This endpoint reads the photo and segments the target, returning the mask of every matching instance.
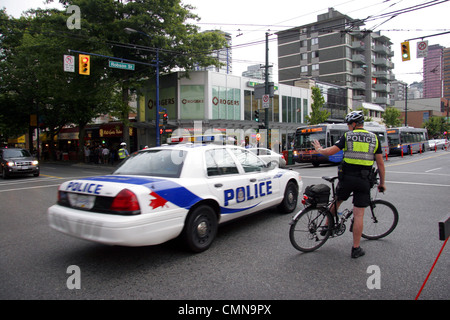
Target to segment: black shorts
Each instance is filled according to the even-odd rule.
[[[356,176],[352,175],[344,174],[343,179],[339,181],[336,192],[338,200],[344,201],[348,199],[351,193],[353,192],[353,205],[356,207],[365,208],[370,205],[370,184],[368,179],[360,176]]]

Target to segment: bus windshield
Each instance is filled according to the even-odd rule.
[[[309,149],[313,148],[312,145],[312,141],[317,140],[319,141],[321,145],[325,146],[326,144],[326,128],[324,127],[314,127],[316,128],[312,128],[298,129],[296,133],[295,145],[294,149],[304,149],[309,148]]]

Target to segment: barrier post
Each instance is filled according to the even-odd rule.
[[[403,146],[401,146],[401,156],[403,159]]]

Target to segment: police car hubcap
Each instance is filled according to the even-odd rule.
[[[207,234],[208,230],[208,226],[206,222],[201,222],[197,227],[197,233],[199,237],[205,237]]]

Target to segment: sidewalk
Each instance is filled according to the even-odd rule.
[[[114,165],[108,164],[103,164],[87,163],[83,162],[71,161],[70,160],[66,161],[62,160],[63,161],[45,160],[39,160],[40,164],[44,165],[48,164],[49,165],[72,166],[73,167],[102,169],[109,171],[111,171],[116,168],[119,163],[115,163]]]

